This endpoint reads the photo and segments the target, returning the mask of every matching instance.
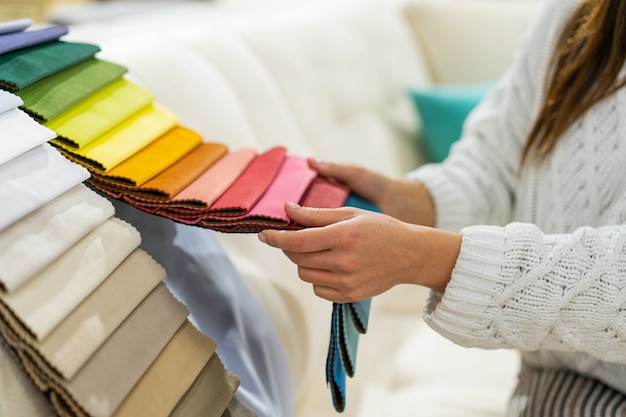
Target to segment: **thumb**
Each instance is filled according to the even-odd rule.
[[[303,207],[293,202],[285,202],[285,212],[295,223],[307,227],[320,227],[328,225],[352,218],[356,214],[356,209],[349,207],[345,207],[329,209],[327,208]]]

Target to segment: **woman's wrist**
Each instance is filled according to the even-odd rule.
[[[455,266],[460,251],[462,240],[461,234],[428,227],[414,226],[416,229],[416,255],[418,259],[418,266],[415,273],[412,278],[414,283],[431,289],[440,292],[444,292],[447,285],[451,278],[452,272]]]
[[[419,182],[403,179],[394,179],[389,181],[380,200],[379,204],[384,213],[408,223],[421,225],[430,227],[434,227],[435,223],[435,211],[434,202],[428,190]]]

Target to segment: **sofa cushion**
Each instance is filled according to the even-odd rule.
[[[432,79],[438,83],[473,83],[490,81],[498,78],[511,63],[516,45],[531,21],[546,0],[509,0],[505,1],[489,0],[416,0],[405,5],[405,15],[414,30],[417,39],[423,49],[429,63]]]
[[[433,85],[425,89],[410,89],[409,92],[422,123],[422,143],[431,162],[440,162],[447,156],[451,145],[460,137],[464,121],[469,113],[479,102],[492,85],[491,83],[482,83],[478,84],[452,85]]]

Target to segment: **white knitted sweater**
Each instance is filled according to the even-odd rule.
[[[490,94],[469,117],[461,140],[454,145],[450,156],[442,165],[427,165],[407,175],[423,182],[431,192],[436,204],[437,227],[463,232],[461,251],[445,294],[432,293],[425,314],[425,321],[438,332],[461,345],[486,348],[514,348],[522,350],[525,362],[537,366],[571,369],[595,377],[626,393],[626,184],[626,91],[622,90],[593,108],[567,132],[548,159],[539,166],[529,167],[519,176],[520,152],[542,99],[546,68],[556,40],[564,23],[576,4],[577,0],[551,0],[525,37],[517,52],[514,64]]]

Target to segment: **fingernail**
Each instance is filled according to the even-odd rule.
[[[309,157],[308,159],[310,164],[311,164],[315,165],[319,167],[323,167],[328,165],[327,163],[317,158],[313,157]]]
[[[261,241],[262,243],[266,243],[266,239],[263,233],[259,233],[257,234],[259,241]]]
[[[285,201],[285,205],[291,209],[296,210],[302,209],[300,208],[302,207],[298,204],[294,202],[287,201],[286,203]]]

